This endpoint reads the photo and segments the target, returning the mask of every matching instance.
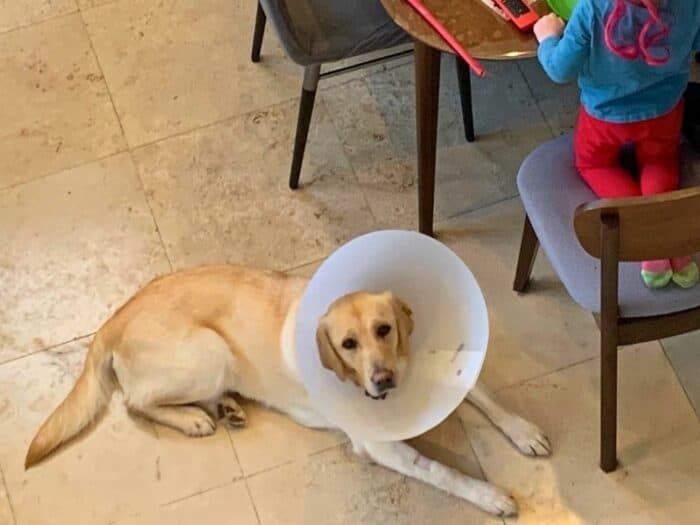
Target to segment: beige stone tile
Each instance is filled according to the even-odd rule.
[[[116,1],[117,0],[76,0],[78,5],[81,10],[85,10],[102,5]]]
[[[112,311],[155,275],[168,271],[169,267],[139,181],[128,154],[122,154],[89,164],[0,192],[0,234],[3,246],[0,256],[0,294],[4,303],[0,313],[0,362],[67,341],[96,330]]]
[[[25,472],[23,462],[28,445],[42,421],[67,393],[79,371],[84,357],[84,342],[67,345],[55,351],[41,353],[0,366],[0,393],[5,405],[0,417],[3,438],[0,442],[0,459],[18,523],[104,523],[121,515],[134,513],[148,504],[157,485],[153,466],[158,443],[149,424],[132,424],[116,397],[105,416],[94,429],[41,464]]]
[[[171,429],[155,424],[154,429],[158,436],[157,454],[154,464],[158,486],[155,494],[159,503],[166,503],[229,483],[242,477],[243,474],[238,462],[227,431],[222,425],[218,426],[215,434],[201,438],[191,438]]]
[[[0,188],[26,181],[111,154],[126,147],[104,80],[90,47],[90,42],[79,14],[74,14],[8,33],[0,35],[0,90],[6,100],[0,107],[0,135],[4,138],[0,143]]]
[[[598,467],[599,360],[593,360],[503,391],[500,396],[506,405],[539,424],[548,433],[554,448],[552,459],[533,460],[522,457],[488,424],[466,407],[460,409],[471,430],[473,445],[488,478],[512,491],[520,506],[521,514],[518,523],[542,525],[594,524],[687,524],[690,516],[697,516],[700,511],[700,426],[658,343],[623,349],[620,353],[619,410],[619,456],[622,468],[611,474],[604,474]]]
[[[84,12],[84,18],[106,77],[130,146],[138,145],[226,118],[266,107],[272,104],[298,97],[301,85],[301,70],[287,59],[278,45],[272,27],[266,34],[264,60],[259,64],[251,64],[249,57],[256,2],[241,0],[189,0],[182,2],[169,1],[156,3],[146,0],[121,0]]]
[[[116,521],[115,525],[152,525],[157,524],[180,525],[193,525],[207,522],[232,523],[239,525],[258,525],[256,515],[244,481],[240,481],[218,488],[151,510],[140,515]]]
[[[496,525],[503,522],[491,518],[468,503],[438,490],[357,458],[353,455],[350,446],[341,446],[251,478],[248,482],[262,525],[291,524],[390,524],[394,525],[435,523],[444,524]],[[452,458],[456,467],[473,462],[464,454],[468,454],[466,437],[460,430],[459,421],[448,420],[445,434],[441,437],[434,433],[422,446],[428,449],[432,438],[432,449],[443,457]]]
[[[4,400],[0,413],[0,426],[4,437],[0,445],[0,459],[18,523],[107,523],[122,517],[137,515],[164,503],[228,483],[241,474],[225,429],[220,429],[215,435],[197,440],[175,435],[140,418],[129,417],[119,393],[115,394],[107,412],[92,429],[39,465],[25,472],[23,462],[28,444],[41,423],[69,390],[82,367],[87,340],[82,340],[51,351],[40,353],[0,366],[0,399]]]
[[[444,60],[440,100],[436,186],[436,220],[441,220],[516,195],[515,174],[525,155],[551,136],[551,131],[542,117],[517,66],[513,64],[490,64],[491,80],[474,80],[474,111],[478,140],[471,144],[465,142],[454,62],[451,58]],[[417,210],[414,65],[409,64],[372,74],[323,92],[323,98],[375,216],[382,227],[417,228]]]
[[[231,436],[241,468],[246,475],[258,473],[305,457],[310,454],[328,449],[347,440],[341,432],[310,429],[297,424],[287,416],[254,403],[245,401],[242,405],[248,417],[248,425],[244,428],[230,431]]]
[[[15,525],[15,522],[10,500],[4,481],[4,479],[1,469],[0,472],[0,523],[10,525]]]
[[[0,4],[0,33],[11,30],[15,28],[34,24],[43,20],[73,12],[77,10],[75,0],[13,0],[11,1],[5,1]]]
[[[679,336],[663,340],[662,343],[666,354],[676,374],[697,414],[700,416],[700,354],[697,350],[700,342],[700,332],[691,332]]]
[[[499,388],[550,372],[598,355],[599,349],[599,335],[592,316],[581,308],[570,298],[548,262],[544,253],[539,254],[533,274],[534,279],[528,293],[520,296],[511,290],[516,266],[524,215],[519,200],[514,199],[450,221],[440,225],[440,239],[463,259],[474,274],[484,294],[489,311],[490,327],[490,344],[481,377],[493,388]]]
[[[311,278],[316,271],[320,266],[324,260],[320,260],[315,262],[296,267],[290,270],[285,271],[291,275],[307,278]]]
[[[374,221],[322,104],[317,107],[306,154],[302,188],[295,192],[288,189],[287,180],[290,161],[290,147],[296,114],[296,103],[287,103],[141,148],[133,154],[171,260],[179,268],[200,263],[233,262],[278,269],[292,268],[322,258],[342,242],[374,228]]]
[[[407,442],[426,456],[458,470],[475,478],[484,479],[483,473],[472,448],[469,437],[469,429],[465,429],[457,410],[442,423],[428,432]]]

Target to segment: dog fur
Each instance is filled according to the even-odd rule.
[[[245,414],[232,396],[234,392],[285,413],[300,424],[315,428],[334,428],[313,407],[296,370],[294,335],[296,308],[308,280],[237,266],[209,266],[168,274],[149,283],[114,314],[94,336],[83,370],[70,393],[40,428],[28,450],[24,466],[31,467],[88,426],[106,406],[115,388],[120,387],[127,407],[132,412],[194,437],[214,433],[218,419],[231,426],[245,426]],[[317,338],[322,363],[342,381],[351,380],[375,400],[389,394],[392,387],[400,384],[408,355],[409,340],[413,325],[410,308],[390,293],[377,294],[357,293],[338,299],[319,322]],[[469,501],[495,516],[509,516],[517,513],[515,501],[503,490],[425,457],[403,442],[378,443],[352,440],[355,452],[391,469],[434,486]],[[467,396],[525,455],[549,456],[550,444],[539,428],[506,410],[479,384]]]

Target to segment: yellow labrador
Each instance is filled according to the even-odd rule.
[[[93,340],[83,370],[71,392],[39,430],[28,451],[25,464],[29,468],[86,427],[107,404],[115,387],[121,387],[127,407],[133,412],[194,437],[214,433],[217,419],[231,426],[243,426],[247,417],[230,393],[235,392],[285,413],[301,424],[316,428],[329,428],[333,426],[314,410],[295,367],[294,333],[296,308],[308,281],[303,279],[236,266],[202,267],[170,274],[152,281],[123,306],[100,328]],[[334,372],[340,381],[351,380],[378,402],[400,384],[408,355],[408,342],[413,326],[410,308],[391,294],[356,293],[337,300],[318,325],[317,340],[323,366]],[[463,498],[498,516],[516,514],[516,504],[503,490],[431,460],[401,442],[382,443],[353,441],[354,451],[382,465]],[[478,385],[467,397],[527,455],[548,455],[551,447],[540,429],[499,406],[484,389]]]

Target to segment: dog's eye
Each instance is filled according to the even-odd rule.
[[[353,350],[357,348],[357,342],[355,339],[351,338],[347,338],[343,340],[342,344],[343,348],[350,350]]]
[[[376,329],[376,333],[378,337],[383,338],[387,336],[390,332],[391,330],[391,326],[387,324],[382,324]]]

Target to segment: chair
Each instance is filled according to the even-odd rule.
[[[411,37],[395,24],[385,11],[379,0],[365,0],[358,2],[343,0],[260,0],[257,7],[251,57],[253,62],[259,62],[266,21],[270,19],[286,52],[293,61],[304,67],[304,77],[300,101],[289,183],[290,189],[297,189],[318,83],[321,78],[407,54],[410,50],[373,60],[365,61],[358,65],[327,73],[321,73],[321,65],[392,48],[411,42]],[[466,139],[470,141],[474,140],[470,79],[468,67],[457,60]]]
[[[578,175],[574,167],[571,138],[566,136],[545,144],[536,150],[525,160],[518,174],[518,186],[526,212],[525,222],[513,290],[522,293],[527,289],[538,246],[542,247],[570,295],[583,307],[593,312],[601,334],[600,467],[604,472],[616,470],[617,400],[617,347],[665,338],[700,329],[700,288],[682,290],[673,285],[661,290],[648,290],[641,281],[638,261],[683,255],[700,252],[700,222],[697,217],[700,206],[700,190],[698,177],[691,168],[697,156],[688,150],[683,153],[682,187],[689,188],[657,196],[599,201]]]

